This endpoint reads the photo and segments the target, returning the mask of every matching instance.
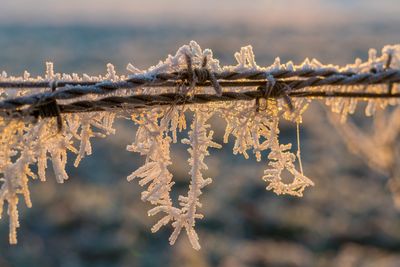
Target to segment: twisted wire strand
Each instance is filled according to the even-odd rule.
[[[357,73],[349,71],[338,71],[332,68],[322,68],[320,69],[311,69],[289,70],[284,69],[268,71],[252,70],[240,72],[230,71],[225,71],[218,73],[213,72],[213,74],[217,80],[264,80],[270,77],[277,79],[291,78],[296,77],[305,78],[321,76],[322,77],[326,77],[334,75],[351,76],[357,74]],[[131,88],[135,86],[135,84],[145,84],[149,82],[155,83],[170,80],[179,80],[188,76],[187,70],[182,72],[163,73],[158,74],[151,78],[146,77],[142,74],[136,74],[132,75],[125,81],[119,82],[115,82],[115,85],[121,88]],[[0,81],[0,88],[22,88],[26,89],[31,88],[50,88],[53,81]],[[88,81],[67,81],[61,80],[56,82],[58,87],[73,86],[81,85],[82,86],[93,86],[102,82]]]
[[[168,93],[157,95],[135,95],[127,97],[107,97],[103,99],[95,101],[80,101],[60,106],[61,113],[75,113],[101,111],[136,109],[154,106],[176,105],[197,104],[201,104],[213,102],[244,101],[248,101],[264,97],[264,93],[258,89],[253,91],[241,92],[223,92],[221,96],[219,96],[212,94],[196,94],[191,97],[185,96],[175,93]],[[287,95],[294,98],[303,97],[323,98],[330,97],[357,98],[400,98],[400,93],[396,93],[392,94],[388,93],[363,93],[341,92],[333,92],[316,91],[312,92],[292,92]]]
[[[223,92],[221,96],[213,94],[196,94],[190,97],[177,93],[165,93],[157,95],[135,95],[124,97],[116,96],[106,97],[102,99],[94,101],[83,100],[68,104],[62,104],[58,105],[59,114],[107,111],[130,110],[156,106],[174,105],[201,104],[215,102],[244,101],[249,101],[265,97],[265,93],[261,90],[253,90],[244,92]],[[388,92],[384,93],[354,92],[339,92],[317,91],[293,91],[288,93],[288,97],[299,98],[303,97],[314,98],[327,98],[338,97],[342,98],[381,99],[400,98],[400,93],[392,93]],[[1,111],[0,115],[5,115],[17,118],[26,115],[34,115],[37,114],[43,117],[56,117],[59,115],[54,113],[44,114],[38,114],[43,111],[38,106],[36,109],[30,110],[28,114],[23,110],[17,110],[10,113],[9,111]],[[281,97],[283,96],[271,96],[270,97]]]

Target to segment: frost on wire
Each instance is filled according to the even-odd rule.
[[[298,124],[302,124],[302,116],[312,99],[296,98],[291,100],[291,107],[282,99],[267,98],[254,101],[241,101],[221,102],[176,106],[154,106],[117,113],[113,111],[66,114],[62,115],[63,127],[57,132],[57,118],[10,118],[6,116],[0,117],[0,173],[1,177],[0,202],[0,210],[7,201],[7,210],[10,220],[9,242],[13,244],[17,243],[16,231],[19,226],[18,211],[17,207],[19,200],[23,199],[28,207],[32,207],[29,191],[29,181],[33,179],[46,180],[46,169],[51,168],[58,183],[62,183],[69,178],[65,168],[70,151],[75,155],[74,164],[76,168],[83,158],[92,153],[91,142],[93,138],[104,137],[115,133],[113,126],[114,118],[123,113],[124,118],[129,111],[129,117],[138,127],[134,141],[126,149],[145,157],[145,163],[127,177],[128,181],[136,180],[144,188],[140,198],[152,205],[147,215],[159,217],[150,231],[156,232],[163,226],[170,225],[173,230],[169,240],[173,245],[181,232],[185,231],[194,249],[200,249],[199,237],[195,229],[196,221],[203,218],[201,211],[201,200],[202,190],[212,183],[212,179],[204,176],[203,172],[208,169],[206,157],[215,149],[221,148],[221,144],[214,142],[210,119],[217,116],[227,122],[223,142],[228,143],[229,137],[233,137],[233,154],[241,154],[247,159],[252,152],[257,161],[265,161],[265,170],[262,178],[267,184],[266,188],[278,194],[286,194],[301,197],[305,188],[315,185],[303,172],[299,159],[300,153],[296,153],[290,143],[284,144],[279,141],[279,122],[283,119]],[[177,53],[147,70],[139,70],[130,63],[127,68],[133,75],[141,75],[151,80],[159,73],[178,72],[187,69],[187,57],[191,58],[192,65],[200,67],[206,59],[208,69],[215,73],[226,71],[244,72],[249,71],[264,71],[268,80],[272,85],[275,79],[268,73],[278,70],[315,70],[329,68],[336,71],[368,72],[372,69],[379,71],[385,69],[389,55],[392,61],[391,66],[399,68],[400,56],[400,46],[386,46],[382,51],[382,55],[378,57],[375,49],[370,51],[368,61],[364,62],[358,59],[352,64],[342,67],[331,65],[324,65],[314,59],[306,59],[301,65],[295,65],[292,61],[282,65],[278,57],[271,66],[266,68],[258,66],[251,46],[243,47],[234,55],[238,65],[222,67],[209,49],[202,50],[196,42],[192,41],[189,45],[185,45],[178,49]],[[107,64],[107,73],[103,76],[96,76],[55,73],[52,63],[47,63],[45,77],[32,77],[27,71],[20,77],[9,76],[4,71],[0,76],[0,81],[123,81],[130,76],[118,76],[112,64]],[[169,169],[172,163],[170,146],[180,141],[188,147],[188,163],[191,169],[188,175],[188,193],[178,197],[176,206],[171,198],[174,182],[173,175]],[[110,95],[127,95],[135,93],[148,94],[156,94],[178,90],[186,94],[203,93],[216,94],[220,93],[209,88],[199,87],[191,84],[178,88],[154,88],[150,87],[136,88],[134,92],[129,89],[120,89]],[[334,113],[339,113],[342,123],[346,121],[347,115],[354,113],[358,102],[363,100],[338,98],[328,98],[326,102]],[[383,109],[389,105],[399,105],[398,100],[377,99],[369,100],[365,111],[367,116],[371,116],[379,109]],[[32,89],[18,90],[5,88],[0,90],[1,99],[5,99],[45,91],[50,89]],[[372,92],[386,90],[386,85],[373,85],[364,89]],[[344,86],[332,89],[348,92],[360,89],[355,86]],[[177,133],[186,129],[188,124],[188,137],[178,141]],[[282,176],[284,172],[291,176],[291,183],[284,183]],[[81,97],[80,100],[98,99],[102,96],[91,95]],[[239,92],[246,90],[241,87],[232,89]],[[191,114],[191,122],[187,122],[187,114]],[[324,90],[332,90],[328,87]]]

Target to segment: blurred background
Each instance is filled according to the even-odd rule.
[[[169,246],[168,239],[171,229],[167,227],[155,235],[150,233],[151,225],[158,220],[147,216],[148,204],[140,201],[140,186],[135,182],[128,183],[125,178],[143,162],[143,158],[124,149],[132,142],[136,130],[130,122],[121,119],[116,122],[117,135],[93,142],[93,155],[84,159],[76,170],[72,165],[72,154],[69,168],[70,180],[60,186],[51,178],[45,183],[31,182],[33,209],[27,209],[20,203],[21,226],[17,246],[8,245],[8,219],[6,215],[0,222],[0,266],[75,266],[281,266],[400,266],[400,217],[387,186],[387,176],[368,166],[366,162],[349,152],[341,137],[329,123],[323,105],[315,102],[305,114],[301,130],[303,166],[307,175],[315,181],[315,187],[307,189],[303,198],[280,196],[266,190],[261,178],[266,162],[256,163],[254,157],[248,160],[232,155],[232,143],[213,153],[207,160],[210,167],[208,174],[214,181],[202,194],[204,218],[197,226],[203,248],[197,252],[192,249],[185,235],[181,236],[175,246]],[[223,64],[235,64],[233,53],[245,45],[252,43],[258,65],[270,65],[276,56],[299,63],[306,57],[315,57],[324,63],[346,64],[358,57],[366,60],[369,47],[380,49],[386,44],[400,43],[400,3],[396,0],[363,0],[237,1],[181,1],[73,0],[65,1],[43,0],[0,0],[0,69],[19,76],[25,69],[35,75],[43,74],[46,61],[54,61],[56,72],[105,74],[107,62],[113,63],[119,73],[126,73],[125,67],[130,62],[141,69],[149,67],[191,40],[195,40],[204,48],[211,48]],[[185,145],[175,145],[173,159],[177,194],[187,189],[189,168],[185,163],[188,156]],[[295,143],[295,124],[282,124],[281,141]],[[215,121],[217,141],[221,143],[223,130]]]

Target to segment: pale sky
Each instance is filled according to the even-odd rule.
[[[208,24],[250,24],[255,23],[265,25],[273,25],[277,23],[281,25],[289,24],[317,26],[321,24],[343,24],[353,21],[363,22],[368,21],[398,21],[400,12],[400,0],[394,0],[274,0],[241,0],[203,0],[199,1],[165,0],[139,0],[53,0],[0,0],[0,23],[4,25],[9,23],[30,24],[102,24],[106,25],[121,24],[148,24],[173,23],[199,25]]]

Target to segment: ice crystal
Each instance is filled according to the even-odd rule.
[[[32,205],[30,201],[28,183],[30,178],[34,179],[38,176],[41,181],[46,181],[46,170],[48,166],[48,160],[50,159],[54,175],[58,183],[62,183],[69,178],[65,169],[67,162],[67,150],[78,154],[77,159],[77,163],[89,149],[88,140],[93,134],[85,125],[94,125],[101,130],[108,130],[107,133],[111,133],[111,127],[113,116],[110,120],[110,114],[104,113],[98,113],[96,114],[68,115],[64,117],[66,124],[62,131],[58,131],[56,119],[42,119],[37,122],[33,120],[1,120],[1,124],[2,136],[0,140],[0,173],[2,183],[0,189],[0,209],[2,210],[5,200],[8,204],[8,213],[10,217],[10,243],[14,244],[17,242],[16,233],[16,229],[19,225],[18,220],[18,212],[17,208],[18,200],[18,195],[22,194],[28,207]],[[81,141],[79,153],[74,145],[74,141]],[[36,164],[37,166],[37,174],[32,172],[31,167]]]
[[[208,148],[221,148],[220,145],[212,141],[213,131],[209,131],[210,125],[206,123],[212,114],[208,109],[203,110],[197,107],[194,111],[194,116],[189,133],[189,139],[183,139],[182,143],[192,146],[188,149],[190,156],[188,161],[191,168],[190,173],[191,179],[188,194],[187,196],[178,196],[180,207],[179,216],[174,218],[174,222],[172,224],[174,230],[170,238],[170,243],[174,244],[179,234],[183,228],[185,229],[193,248],[200,249],[200,245],[198,241],[198,236],[194,228],[195,224],[195,220],[203,218],[203,215],[197,212],[197,209],[202,207],[199,198],[204,187],[212,182],[211,178],[204,179],[202,172],[202,170],[207,170],[207,166],[204,161],[205,156],[209,155]]]
[[[136,152],[146,156],[146,161],[144,165],[129,175],[127,179],[129,181],[135,178],[142,178],[138,183],[142,186],[148,185],[147,190],[142,193],[142,201],[148,201],[155,205],[161,205],[167,208],[171,207],[172,203],[169,193],[173,184],[172,180],[172,176],[167,167],[172,164],[170,157],[170,145],[172,138],[166,135],[167,128],[165,124],[161,122],[161,116],[164,114],[155,110],[140,115],[140,116],[132,116],[133,121],[139,125],[134,143],[133,143],[127,147],[128,151]]]

